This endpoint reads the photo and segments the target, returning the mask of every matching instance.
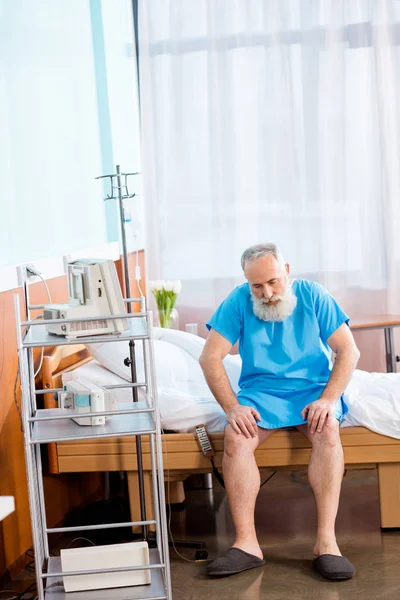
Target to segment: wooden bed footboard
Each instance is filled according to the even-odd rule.
[[[400,528],[400,440],[377,434],[362,427],[350,427],[341,429],[341,436],[347,468],[378,468],[381,520],[381,528]],[[107,439],[72,442],[61,442],[57,444],[58,472],[105,471],[123,470],[127,471],[132,521],[139,520],[136,444],[134,438]],[[191,474],[211,472],[210,462],[200,451],[193,434],[176,434],[163,434],[163,455],[165,480],[171,482],[169,490],[173,495],[171,502],[180,502],[184,499],[182,481]],[[311,445],[304,435],[296,431],[279,431],[266,440],[257,450],[255,455],[258,466],[275,470],[283,469],[304,470],[308,464],[311,452]],[[152,518],[152,502],[150,466],[150,444],[147,436],[142,436],[143,463],[145,474],[146,502],[148,510],[148,518]],[[223,450],[223,434],[210,434],[215,452],[215,464],[221,468]]]
[[[375,433],[363,427],[350,427],[340,429],[346,468],[377,468],[379,484],[381,528],[400,528],[400,440]],[[132,521],[140,520],[135,437],[118,438],[68,442],[49,444],[49,467],[51,473],[74,472],[92,472],[127,471]],[[212,472],[210,462],[200,451],[193,433],[163,434],[163,455],[165,480],[169,482],[168,489],[171,503],[184,501],[183,480],[191,474]],[[257,449],[255,456],[258,467],[276,469],[304,470],[308,464],[311,452],[311,444],[300,431],[277,431]],[[39,377],[44,389],[61,388],[61,375],[91,360],[88,352],[84,346],[56,347],[51,356],[44,358],[42,371]],[[142,436],[142,445],[147,513],[148,518],[152,519],[152,491],[149,436]],[[215,464],[221,468],[223,450],[223,434],[210,434],[215,452]],[[44,403],[47,409],[55,405],[53,394],[44,394]]]

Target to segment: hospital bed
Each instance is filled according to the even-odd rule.
[[[341,437],[344,450],[346,468],[371,469],[376,468],[378,473],[381,525],[383,529],[400,528],[400,440],[371,431],[364,427],[341,427]],[[136,449],[135,438],[118,438],[49,443],[49,469],[52,474],[65,473],[125,471],[127,475],[131,516],[132,521],[140,520]],[[163,434],[163,452],[165,476],[168,486],[171,502],[180,502],[184,500],[183,481],[191,474],[210,473],[212,469],[209,461],[200,450],[193,433],[168,432]],[[259,467],[274,471],[283,469],[295,471],[305,469],[310,457],[311,447],[305,436],[294,430],[277,431],[256,450],[256,460]],[[50,355],[44,357],[39,384],[46,389],[61,388],[63,375],[94,364],[94,360],[83,345],[72,346],[60,346],[54,349]],[[152,513],[149,439],[142,435],[144,478],[148,519],[153,519]],[[223,433],[212,433],[211,437],[215,452],[216,467],[221,467],[223,451]],[[57,406],[53,393],[44,394],[44,407],[49,408]]]

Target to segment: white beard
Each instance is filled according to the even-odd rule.
[[[290,283],[288,283],[283,296],[274,295],[269,301],[279,301],[275,304],[271,304],[264,298],[260,299],[256,298],[252,291],[251,292],[254,313],[260,320],[271,322],[280,322],[292,315],[297,303],[297,298],[294,294]]]

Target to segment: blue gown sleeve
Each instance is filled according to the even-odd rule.
[[[233,345],[236,343],[240,336],[242,325],[242,312],[240,306],[239,288],[236,288],[220,305],[209,321],[206,324],[208,330],[213,329],[229,341]]]
[[[348,325],[350,320],[348,316],[340,307],[332,296],[324,287],[317,283],[313,283],[313,298],[315,311],[320,330],[320,336],[323,342],[326,344],[329,337],[344,323]]]

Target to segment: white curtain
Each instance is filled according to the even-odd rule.
[[[352,315],[400,310],[400,292],[395,288],[399,280],[400,246],[399,110],[400,105],[400,3],[395,0],[156,0],[140,2],[139,29],[144,192],[147,217],[148,278],[183,280],[179,311],[202,323],[237,283],[243,282],[239,256],[247,246],[267,240],[279,243],[294,276],[311,278],[323,283]]]

